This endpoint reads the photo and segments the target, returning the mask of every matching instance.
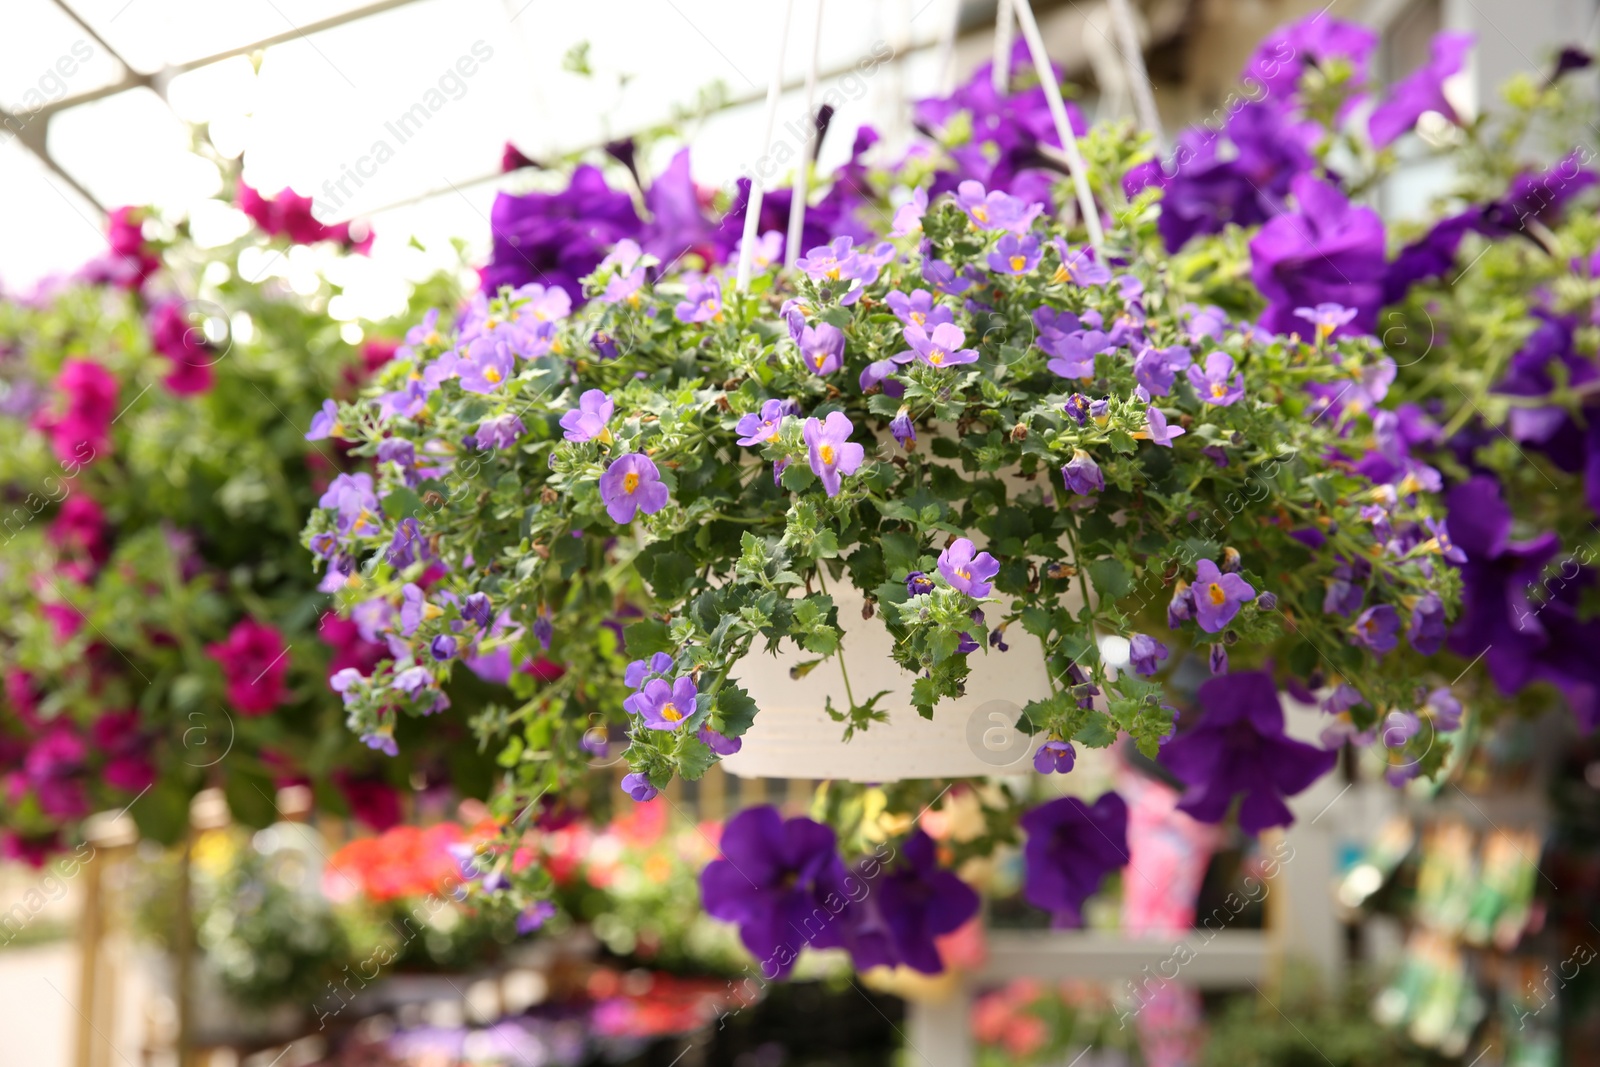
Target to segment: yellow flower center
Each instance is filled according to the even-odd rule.
[[[1072,275],[1068,267],[1063,264],[1056,269],[1053,276],[1052,281],[1057,284],[1065,283],[1072,280]]]
[[[835,265],[826,271],[826,276],[831,280],[838,280],[841,275],[841,270],[839,266]]]
[[[814,364],[817,370],[820,371],[826,362],[826,353],[822,354],[818,354],[813,357]]]
[[[1219,583],[1209,583],[1207,587],[1206,593],[1211,603],[1215,606],[1219,606],[1225,603],[1227,598],[1226,593]]]
[[[435,604],[427,603],[423,607],[423,613],[424,617],[430,619],[439,617],[443,614],[443,610]]]
[[[637,490],[640,480],[640,476],[636,473],[631,472],[624,475],[623,483],[623,491],[628,494],[632,494]]]
[[[674,722],[681,721],[683,717],[682,713],[671,703],[667,703],[660,710],[661,717],[667,721]]]
[[[941,349],[934,347],[927,357],[929,362],[935,366],[942,365],[947,354]]]
[[[440,344],[440,337],[437,331],[431,331],[424,339],[424,343],[431,346],[436,346]]]
[[[830,444],[821,444],[818,449],[819,456],[825,466],[831,466],[835,463],[836,455],[835,449]]]
[[[1211,396],[1219,399],[1225,395],[1227,391],[1225,385],[1218,383],[1213,383],[1211,387]]]
[[[914,324],[916,324],[920,326],[925,324],[926,320],[925,314],[917,311],[912,311],[909,316]]]
[[[963,580],[970,580],[971,576],[970,572],[966,569],[962,568],[955,568],[954,573]]]
[[[1014,255],[1009,258],[1009,263],[1013,271],[1020,272],[1024,270],[1026,262],[1026,257],[1019,255]]]
[[[981,223],[985,223],[989,221],[989,215],[985,206],[979,205],[973,208],[971,213],[974,219]]]
[[[492,384],[497,384],[502,380],[502,376],[498,369],[491,365],[484,370],[483,374],[484,378]]]

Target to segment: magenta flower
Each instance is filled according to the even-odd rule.
[[[701,281],[689,284],[685,300],[677,304],[674,311],[675,317],[680,321],[686,323],[701,323],[712,320],[720,321],[722,314],[722,297],[720,283],[715,277],[709,277]]]
[[[182,304],[176,300],[166,300],[153,307],[147,320],[152,346],[158,353],[172,361],[173,367],[163,380],[169,390],[179,396],[196,395],[209,391],[213,383],[212,367],[221,357],[208,341],[200,328],[191,325],[183,314]]]
[[[1176,371],[1191,368],[1193,362],[1188,348],[1184,346],[1173,346],[1160,349],[1146,346],[1135,359],[1133,369],[1136,380],[1151,395],[1167,396],[1175,379]]]
[[[1152,406],[1147,409],[1147,430],[1137,431],[1131,435],[1139,439],[1147,439],[1159,446],[1171,448],[1172,439],[1187,433],[1182,427],[1170,427],[1164,414],[1159,408]]]
[[[976,362],[979,357],[976,349],[961,349],[965,339],[964,332],[952,323],[941,323],[933,329],[931,336],[922,326],[912,325],[903,328],[902,333],[906,342],[912,348],[893,357],[895,362],[904,364],[916,360],[933,367],[940,368]]]
[[[560,421],[566,441],[585,442],[593,440],[610,441],[607,423],[614,413],[614,403],[603,390],[591,389],[581,395],[578,408],[564,413]]]
[[[599,483],[602,498],[609,516],[620,525],[630,523],[638,512],[648,515],[656,513],[666,506],[670,497],[667,488],[660,480],[658,469],[649,457],[641,453],[630,453],[612,462],[601,476]]]
[[[810,468],[822,482],[829,497],[837,496],[841,487],[841,475],[853,475],[859,468],[864,459],[864,447],[848,441],[854,426],[847,416],[839,412],[832,412],[823,420],[808,418],[803,425],[803,438],[808,448]]]
[[[1061,468],[1067,489],[1079,495],[1090,495],[1105,488],[1105,482],[1102,472],[1092,457],[1083,449],[1075,449],[1073,458]]]
[[[85,359],[70,359],[65,361],[54,383],[56,391],[65,398],[64,410],[59,416],[41,413],[35,417],[35,425],[49,434],[56,457],[63,465],[87,465],[100,455],[110,451],[110,425],[116,414],[118,387],[116,378],[97,362]]]
[[[820,323],[816,326],[802,326],[800,336],[796,339],[808,371],[819,376],[829,375],[840,368],[845,347],[845,338],[841,329],[826,323]]]
[[[488,394],[496,391],[513,371],[514,354],[509,345],[488,335],[483,335],[470,343],[466,357],[456,362],[455,369],[464,390],[480,394]]]
[[[1217,406],[1230,406],[1244,397],[1243,376],[1236,372],[1233,358],[1225,352],[1215,351],[1207,355],[1203,368],[1192,364],[1187,370],[1187,376],[1192,387],[1203,402]]]
[[[952,587],[973,597],[981,599],[988,596],[992,589],[992,580],[1001,568],[999,562],[987,552],[975,552],[975,544],[968,538],[958,538],[941,552],[937,562],[939,572]]]
[[[1021,200],[999,190],[985,192],[983,184],[970,180],[960,183],[956,192],[956,201],[967,214],[974,227],[983,230],[1004,230],[1020,236],[1028,231],[1033,220],[1043,213],[1044,205],[1036,202],[1025,206]]]
[[[1061,262],[1051,280],[1055,284],[1070,284],[1080,286],[1104,284],[1110,281],[1112,277],[1110,269],[1095,260],[1092,249],[1086,246],[1074,251],[1063,239],[1059,237],[1054,240]]]
[[[1037,238],[1030,236],[1019,237],[1008,232],[998,242],[995,250],[988,255],[987,262],[990,269],[997,273],[1016,275],[1029,273],[1037,267],[1043,253]]]
[[[1091,805],[1075,797],[1065,797],[1037,806],[1021,816],[1019,823],[1027,835],[1024,853],[1026,872],[1023,895],[1031,904],[1051,912],[1056,926],[1082,925],[1081,907],[1107,874],[1128,864],[1127,831],[1128,814],[1125,802],[1114,792],[1106,792]]]
[[[888,293],[885,301],[889,308],[904,325],[915,325],[927,329],[934,328],[943,323],[953,323],[954,317],[950,308],[937,303],[932,293],[927,290],[917,289],[908,295],[897,290]]]
[[[1212,560],[1199,560],[1196,569],[1196,579],[1192,586],[1195,618],[1201,629],[1208,633],[1219,633],[1237,614],[1242,604],[1254,600],[1256,592],[1239,574],[1222,572]]]
[[[658,730],[675,730],[696,711],[697,688],[691,675],[683,675],[671,682],[661,678],[650,679],[639,692],[627,698],[623,704],[625,711],[642,717],[647,728]]]
[[[240,714],[252,717],[266,714],[281,704],[286,696],[285,676],[289,668],[288,650],[279,631],[273,627],[248,618],[236,623],[225,641],[206,646],[207,655],[220,664],[226,682],[229,701]]]
[[[1321,342],[1332,336],[1356,317],[1358,311],[1333,302],[1325,302],[1312,307],[1295,308],[1294,315],[1309,322],[1315,327],[1317,340]]]
[[[1368,132],[1374,146],[1380,148],[1387,146],[1414,126],[1424,112],[1433,111],[1458,124],[1459,117],[1443,91],[1443,82],[1461,70],[1474,42],[1474,34],[1446,31],[1435,36],[1431,45],[1431,57],[1427,64],[1392,87],[1387,99],[1375,108],[1368,120]]]
[[[1352,642],[1366,647],[1381,656],[1397,647],[1400,622],[1398,614],[1392,605],[1383,604],[1366,609],[1357,618],[1352,628]]]

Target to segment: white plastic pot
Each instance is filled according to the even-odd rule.
[[[1040,641],[1014,625],[1007,630],[1009,652],[988,648],[986,633],[972,633],[985,649],[969,655],[970,672],[964,697],[940,702],[932,720],[922,718],[911,704],[912,676],[891,659],[892,639],[880,617],[862,619],[863,595],[850,587],[832,589],[844,637],[839,655],[822,662],[800,679],[791,678],[790,669],[817,656],[789,647],[777,657],[754,653],[736,666],[732,675],[749,693],[759,708],[753,726],[744,736],[741,751],[721,760],[728,773],[747,778],[837,779],[861,782],[1000,775],[1028,771],[1035,746],[1044,738],[1030,738],[1014,728],[1022,706],[1051,692],[1046,664]],[[847,744],[842,739],[844,724],[833,720],[824,709],[828,698],[839,712],[850,708],[838,660],[842,656],[849,673],[851,691],[861,703],[881,689],[891,692],[876,705],[890,716],[857,732]],[[991,620],[1000,614],[989,606]]]

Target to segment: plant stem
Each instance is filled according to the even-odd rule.
[[[847,670],[843,656],[843,642],[836,653],[840,668],[846,695],[852,710],[856,707]],[[824,576],[825,566],[819,563],[817,567],[818,584],[824,594],[828,593]]]

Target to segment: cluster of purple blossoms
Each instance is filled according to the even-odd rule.
[[[1088,311],[1081,317],[1069,311],[1058,312],[1048,307],[1040,307],[1033,312],[1032,320],[1037,330],[1036,344],[1051,358],[1047,364],[1049,370],[1063,378],[1088,379],[1094,377],[1094,362],[1097,355],[1114,347],[1111,336],[1099,328],[1101,324],[1098,312]]]
[[[841,284],[843,289],[840,302],[844,307],[855,304],[869,285],[877,280],[883,268],[893,261],[897,253],[892,243],[882,242],[869,251],[856,248],[852,236],[839,236],[829,244],[811,248],[804,257],[797,259],[796,266],[814,282],[825,285]]]

